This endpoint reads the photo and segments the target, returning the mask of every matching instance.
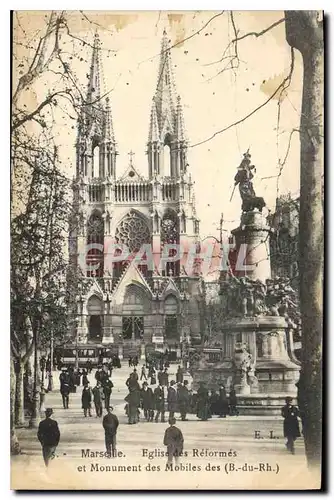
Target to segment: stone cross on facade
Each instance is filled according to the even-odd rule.
[[[130,166],[133,166],[133,158],[132,158],[135,154],[131,149],[129,153],[128,153],[130,160]]]

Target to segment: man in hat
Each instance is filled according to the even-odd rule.
[[[142,407],[144,411],[144,416],[147,421],[153,421],[154,415],[154,397],[152,389],[148,387],[148,383],[145,381],[143,384],[141,391],[141,399]]]
[[[163,442],[164,445],[167,446],[167,451],[168,457],[167,464],[171,464],[173,462],[173,458],[175,459],[175,463],[178,464],[179,458],[183,451],[183,447],[184,443],[183,435],[180,429],[175,426],[176,420],[173,416],[169,421],[170,427],[166,429]]]
[[[113,407],[109,406],[107,409],[107,413],[104,417],[102,422],[105,433],[105,440],[106,450],[109,457],[113,456],[114,458],[116,455],[116,438],[117,430],[119,423],[117,416],[113,412]]]
[[[188,389],[188,380],[184,380],[183,385],[180,385],[177,394],[178,405],[180,413],[181,419],[182,421],[186,421],[186,415],[188,411],[189,413],[190,408],[190,404],[191,396]]]
[[[47,468],[49,464],[49,460],[54,458],[56,449],[58,445],[60,438],[60,433],[58,423],[54,420],[50,418],[53,413],[52,407],[45,410],[45,419],[40,422],[38,430],[37,436],[42,446],[42,451],[44,462]]]
[[[173,418],[174,414],[177,410],[177,394],[175,386],[175,382],[173,379],[170,383],[170,387],[168,387],[167,395],[167,399],[169,415],[169,419]]]
[[[299,424],[298,420],[299,412],[298,408],[292,405],[292,398],[288,396],[285,401],[287,401],[285,405],[281,410],[281,414],[284,419],[283,425],[284,435],[287,439],[286,446],[287,450],[294,454],[295,452],[294,445],[294,441],[301,435],[300,433]]]

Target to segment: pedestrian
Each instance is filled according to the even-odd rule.
[[[138,381],[139,378],[138,375],[136,368],[134,368],[134,369],[131,375],[132,375],[132,378],[137,381]]]
[[[53,413],[53,409],[48,407],[45,411],[45,419],[40,422],[37,435],[38,439],[42,446],[42,451],[44,462],[46,467],[48,467],[50,459],[53,459],[55,456],[55,452],[60,440],[60,433],[57,421],[50,418]]]
[[[167,400],[169,415],[169,419],[173,418],[174,414],[177,410],[177,394],[174,380],[173,379],[170,383],[170,387],[168,387],[167,396]]]
[[[209,400],[210,412],[211,416],[215,415],[219,415],[219,410],[220,412],[219,405],[219,396],[215,390],[211,390],[211,392],[209,396]]]
[[[89,375],[90,374],[92,370],[92,363],[90,359],[89,357],[86,364]]]
[[[179,458],[183,452],[184,440],[183,435],[180,429],[175,426],[176,421],[177,420],[173,417],[169,419],[169,423],[170,427],[166,429],[163,442],[164,445],[167,446],[167,453],[168,457],[167,462],[168,465],[172,464],[174,458],[176,466],[179,462]]]
[[[147,381],[147,379],[145,365],[143,365],[141,369],[141,373],[140,380],[141,382],[142,378],[145,378],[145,381]]]
[[[110,405],[110,399],[112,391],[112,389],[114,386],[112,382],[108,377],[103,383],[103,386],[102,384],[105,400],[105,408],[107,409]]]
[[[103,412],[103,408],[102,403],[105,398],[102,386],[101,386],[100,382],[96,382],[96,386],[92,389],[93,397],[96,413],[96,417],[101,417]]]
[[[233,387],[230,391],[229,396],[229,412],[231,416],[238,416],[239,413],[237,409],[237,401],[236,392],[234,388]]]
[[[128,362],[128,366],[131,367],[132,367],[132,358],[130,355]]]
[[[301,435],[300,432],[298,419],[299,411],[297,407],[292,405],[292,397],[286,397],[286,403],[281,410],[281,414],[284,419],[283,425],[284,435],[287,439],[286,446],[287,450],[294,454],[295,454],[294,441]]]
[[[91,409],[92,393],[91,389],[89,386],[89,382],[87,382],[84,386],[82,393],[82,407],[84,411],[84,416],[87,417],[87,410],[89,417],[93,416],[91,414]]]
[[[158,422],[160,414],[161,416],[161,422],[165,422],[165,408],[164,391],[163,387],[160,383],[157,388],[154,391],[154,401],[156,413],[155,420],[155,422]]]
[[[152,389],[149,387],[147,382],[144,382],[141,391],[141,404],[144,412],[144,416],[147,421],[151,421],[152,423],[154,416],[154,397]]]
[[[167,370],[167,368],[165,368],[163,373],[162,374],[161,378],[162,380],[162,385],[166,386],[167,388],[169,384],[169,378]]]
[[[220,418],[226,418],[226,416],[228,412],[228,408],[229,406],[225,388],[222,384],[219,388],[218,408],[218,413]]]
[[[177,370],[176,377],[176,381],[177,383],[181,383],[182,385],[184,376],[183,374],[183,371],[180,365],[179,365]]]
[[[186,415],[188,411],[189,413],[190,407],[191,397],[190,393],[188,389],[188,380],[184,380],[184,381],[183,385],[180,385],[178,391],[177,395],[178,397],[178,406],[180,413],[181,419],[182,421],[186,421]]]
[[[140,392],[136,387],[130,386],[128,395],[125,398],[125,400],[128,404],[128,423],[131,424],[135,424],[139,422],[138,413],[141,399],[139,398],[141,397]]]
[[[116,439],[117,429],[119,425],[119,421],[117,417],[113,412],[113,407],[109,406],[107,409],[107,415],[105,415],[102,422],[105,433],[105,438],[106,452],[110,458],[116,456]]]
[[[209,400],[208,391],[204,384],[204,382],[200,382],[200,384],[199,388],[197,392],[197,416],[200,420],[204,421],[208,420],[210,414],[209,413]]]
[[[82,383],[84,387],[87,383],[89,383],[88,377],[88,373],[86,369],[83,369],[82,372]]]
[[[64,409],[68,409],[69,408],[69,404],[70,386],[69,384],[66,380],[62,382],[60,388],[60,392],[62,397],[63,407]]]

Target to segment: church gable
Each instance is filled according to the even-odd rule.
[[[180,293],[173,279],[170,278],[167,283],[161,294],[162,297],[166,297],[167,295],[172,294],[179,298],[180,297]]]
[[[152,292],[148,284],[136,265],[130,264],[125,270],[122,275],[114,291],[113,295],[113,299],[115,304],[123,304],[126,291],[126,288],[131,284],[139,286],[151,299],[152,297]]]
[[[123,175],[119,180],[118,178],[118,182],[142,182],[145,180],[144,179],[137,171],[133,165],[129,165],[127,169]]]

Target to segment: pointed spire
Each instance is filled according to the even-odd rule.
[[[113,125],[111,110],[110,101],[109,97],[106,97],[106,106],[105,111],[106,115],[105,136],[105,140],[113,142],[115,142],[114,132]]]
[[[95,102],[101,98],[104,94],[104,85],[102,68],[101,57],[101,44],[99,36],[96,31],[94,38],[94,40],[92,56],[89,79],[87,95],[87,103]]]
[[[166,115],[169,115],[170,121],[173,122],[175,117],[176,108],[175,103],[175,88],[174,77],[172,69],[172,65],[170,43],[166,30],[164,29],[161,45],[159,70],[156,90],[155,95],[155,99],[157,111],[157,116],[160,129],[161,131]]]
[[[155,99],[153,99],[152,104],[150,121],[149,134],[148,142],[156,142],[160,140],[159,129]]]
[[[184,120],[183,109],[181,103],[181,98],[179,94],[177,97],[176,123],[176,131],[177,137],[179,141],[185,141],[187,140],[185,130]]]

